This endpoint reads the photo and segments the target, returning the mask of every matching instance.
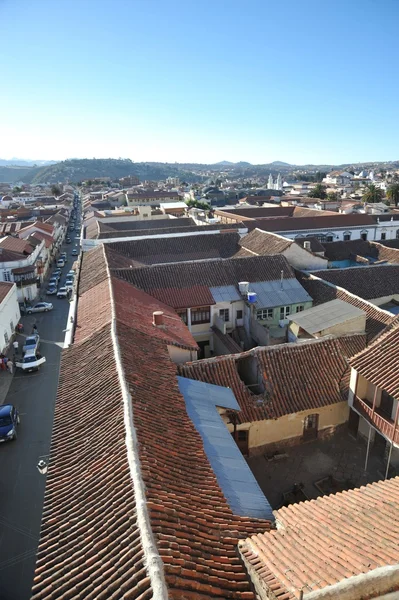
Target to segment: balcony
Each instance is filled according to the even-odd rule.
[[[354,396],[353,407],[356,410],[370,423],[387,438],[397,444],[399,444],[399,427],[397,426],[395,432],[395,423],[389,416],[384,414],[377,406],[373,412],[372,404],[367,401],[362,399],[357,396]]]

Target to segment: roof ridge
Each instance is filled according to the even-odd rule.
[[[144,560],[151,583],[154,600],[168,600],[168,595],[163,566],[163,562],[159,553],[151,526],[147,505],[144,481],[142,475],[138,447],[138,441],[133,419],[133,404],[123,367],[117,331],[117,322],[114,297],[110,272],[103,245],[103,253],[110,295],[111,311],[111,338],[114,349],[115,363],[117,373],[120,384],[123,403],[124,422],[126,434],[125,441],[127,453],[127,459],[135,496],[137,519],[144,555]]]

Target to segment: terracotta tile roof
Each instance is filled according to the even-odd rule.
[[[233,256],[239,248],[239,243],[240,235],[236,232],[223,233],[163,238],[151,238],[134,241],[119,242],[107,244],[106,252],[109,248],[125,257],[131,258],[140,263],[145,264],[156,264],[177,262],[215,258],[225,258]],[[126,265],[121,265],[121,269]]]
[[[386,331],[379,336],[374,342],[364,350],[352,358],[350,362],[351,366],[370,382],[380,388],[386,391],[397,400],[399,400],[399,377],[398,373],[399,355],[399,323],[397,319],[392,325],[387,327]]]
[[[175,364],[171,362],[167,348],[169,332],[154,327],[144,317],[153,306],[144,294],[133,291],[135,302],[130,302],[130,284],[112,278],[110,290],[115,303],[112,322],[93,326],[91,335],[81,339],[63,353],[54,422],[49,471],[47,477],[42,524],[34,582],[32,600],[65,600],[79,597],[87,600],[121,598],[140,600],[158,597],[197,600],[203,598],[253,600],[250,582],[236,551],[237,540],[270,528],[268,521],[239,517],[233,514],[219,486],[204,450],[201,438],[187,414],[184,401],[177,384]],[[81,275],[86,294],[95,308],[96,291],[105,281],[94,284],[87,264]],[[100,253],[95,250],[82,259],[90,264],[99,259]],[[182,321],[176,320],[176,327],[186,331]],[[120,356],[121,363],[118,371],[116,362]]]
[[[150,229],[134,230],[114,231],[104,232],[98,235],[99,239],[108,239],[128,237],[134,237],[143,236],[147,237],[152,236],[164,236],[172,234],[192,233],[210,231],[217,231],[234,232],[238,229],[245,228],[244,223],[226,224],[219,224],[201,225],[196,225],[183,227],[179,227],[177,231],[175,227],[168,227],[160,229]]]
[[[284,344],[275,346],[261,347],[239,354],[217,357],[185,364],[178,367],[178,371],[181,376],[231,388],[242,410],[237,415],[239,423],[245,423],[267,419],[276,419],[282,416],[347,400],[349,367],[347,356],[364,348],[365,340],[364,335],[355,335],[341,344],[340,338],[325,338],[298,344]],[[265,392],[260,394],[253,393],[240,377],[240,371],[248,360],[253,360],[262,376]]]
[[[163,298],[159,298],[158,291],[163,289],[173,300],[173,306],[181,308],[191,305],[183,304],[181,298],[187,299],[188,290],[194,286],[208,288],[213,286],[236,285],[243,280],[250,282],[280,280],[282,270],[285,278],[289,279],[295,276],[284,256],[278,255],[277,256],[240,258],[221,260],[212,260],[200,262],[168,264],[135,269],[115,270],[118,277],[123,278],[166,303],[171,303]],[[193,306],[206,305],[197,303]]]
[[[312,591],[322,589],[352,576],[362,574],[386,565],[393,565],[399,562],[399,477],[359,488],[302,502],[274,512],[279,525],[277,530],[251,537],[239,543],[239,550],[255,582],[260,582],[278,598],[290,599],[299,597],[302,588],[305,596]],[[358,597],[353,587],[353,598]]]
[[[357,226],[371,226],[375,227],[376,223],[374,219],[369,215],[363,214],[331,214],[324,216],[324,214],[307,217],[294,217],[278,218],[266,220],[255,220],[250,222],[246,222],[246,226],[251,229],[258,228],[268,231],[280,232],[335,228],[347,228]],[[316,211],[320,213],[325,211]]]
[[[368,342],[384,330],[387,325],[391,323],[396,318],[392,314],[351,293],[344,289],[322,280],[312,274],[306,274],[299,271],[295,271],[297,278],[303,287],[313,299],[315,306],[337,298],[349,303],[365,311],[367,316],[366,323],[366,333]]]
[[[15,284],[11,282],[0,282],[0,303],[4,300],[7,295]]]
[[[254,229],[241,239],[240,243],[243,248],[250,251],[252,253],[258,255],[272,255],[279,254],[283,252],[292,245],[293,241],[278,235],[269,233],[258,229]]]
[[[9,251],[27,255],[31,254],[33,252],[33,248],[27,240],[22,239],[15,237],[9,236],[0,239],[0,248],[4,250],[9,250]]]
[[[399,265],[377,265],[375,266],[368,266],[354,267],[342,269],[331,269],[320,271],[313,271],[312,274],[326,281],[343,288],[356,295],[366,300],[369,300],[387,296],[392,296],[399,293]]]
[[[107,273],[104,267],[104,256],[103,247],[99,245],[99,247],[84,253],[82,263],[78,290],[80,296],[82,295],[91,288],[97,285],[106,279],[107,279]]]
[[[331,261],[337,261],[350,259],[358,255],[365,257],[371,257],[376,259],[378,258],[378,254],[377,250],[371,242],[358,239],[360,240],[340,241],[336,242],[322,243],[325,250],[325,256]]]
[[[214,213],[218,216],[225,216],[231,218],[235,218],[238,220],[257,219],[261,219],[273,217],[284,217],[293,216],[294,212],[294,207],[285,207],[278,206],[274,207],[263,207],[224,209],[216,209]]]
[[[310,242],[310,248],[311,252],[316,253],[324,253],[324,247],[316,237],[308,236],[306,237],[299,237],[295,238],[294,242],[303,248],[304,248],[304,242]]]
[[[97,217],[93,216],[84,219],[84,234],[86,239],[97,239],[99,234]]]
[[[126,220],[124,219],[120,222],[105,222],[99,221],[99,233],[118,232],[129,230],[130,231],[152,229],[163,229],[168,228],[179,229],[182,227],[188,227],[195,226],[195,222],[190,218],[182,218],[170,219],[164,218],[166,219],[141,220],[143,221],[135,220]]]
[[[35,231],[29,238],[33,237],[40,240],[44,240],[46,248],[49,248],[54,243],[54,239],[52,235],[48,235],[39,231]]]
[[[146,290],[149,294],[161,302],[176,309],[201,307],[214,305],[215,301],[212,294],[207,286],[191,285],[190,287],[180,288],[169,287],[167,288],[151,288]],[[128,281],[129,281],[129,277],[122,277]],[[117,273],[119,277],[119,271]]]

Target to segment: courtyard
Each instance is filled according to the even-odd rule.
[[[366,441],[361,438],[355,439],[345,427],[328,439],[321,439],[284,449],[281,453],[272,458],[266,454],[254,457],[249,457],[247,461],[262,490],[274,509],[279,508],[286,501],[297,501],[316,498],[324,493],[332,493],[365,485],[385,478],[386,463],[383,458],[380,446],[376,447],[371,446],[368,461],[367,472],[364,471],[367,447]],[[295,485],[294,494],[291,493]]]

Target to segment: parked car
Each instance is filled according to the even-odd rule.
[[[46,295],[55,295],[57,292],[57,287],[55,283],[51,283],[47,288],[46,291]]]
[[[53,309],[53,305],[50,303],[44,302],[40,302],[32,306],[27,307],[27,313],[30,314],[40,312],[47,312]]]
[[[31,335],[26,337],[25,342],[23,348],[23,352],[34,349],[38,349],[40,344],[40,338],[38,334],[33,334]]]
[[[61,272],[62,272],[60,268],[57,268],[57,269],[53,271],[52,276],[58,276],[58,278],[61,274]],[[60,258],[63,258],[62,254]],[[66,257],[66,252],[65,254],[65,259]]]
[[[57,267],[63,268],[65,265],[65,263],[63,259],[61,258],[57,260]]]
[[[64,287],[60,287],[57,293],[57,298],[67,298],[68,296],[68,292],[67,287],[63,286]]]
[[[16,430],[17,426],[20,422],[20,418],[17,410],[12,404],[0,405],[0,442],[15,440],[17,439],[17,434]]]
[[[77,256],[79,253],[77,249],[75,247],[72,251],[72,256]]]
[[[70,244],[72,240],[70,239],[72,238],[68,237],[66,239],[66,243],[69,244]]]
[[[67,274],[67,278],[72,277],[74,278],[76,274],[74,270],[72,268]]]
[[[49,285],[58,285],[58,284],[60,277],[57,275],[52,275],[49,280]]]
[[[60,254],[60,258],[64,260],[64,262],[67,258],[67,252],[63,252]]]
[[[15,367],[19,368],[25,372],[29,372],[38,371],[41,365],[46,361],[45,357],[42,357],[38,350],[27,350],[22,360],[15,363]]]

